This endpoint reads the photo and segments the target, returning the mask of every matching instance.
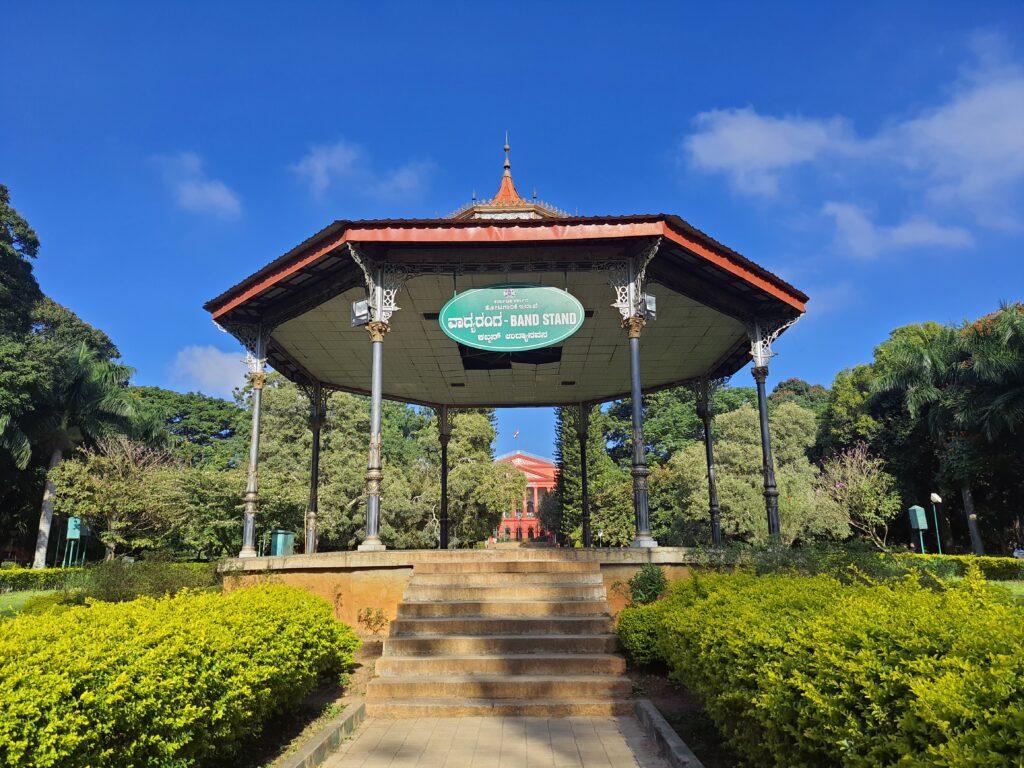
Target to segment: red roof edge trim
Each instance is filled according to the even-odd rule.
[[[491,243],[540,242],[663,236],[787,304],[800,313],[805,311],[807,296],[758,265],[694,230],[679,219],[680,227],[673,223],[676,217],[662,215],[628,217],[592,217],[558,220],[527,220],[501,223],[495,222],[439,220],[336,222],[234,287],[204,305],[216,320],[290,275],[321,258],[347,242],[436,243],[446,242]]]

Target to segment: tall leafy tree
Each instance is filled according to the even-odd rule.
[[[28,335],[31,328],[33,309],[43,296],[33,273],[32,260],[36,258],[39,247],[38,237],[26,221],[11,205],[8,188],[0,183],[0,450],[23,467],[31,450],[24,432],[19,429],[18,420],[30,408],[34,391],[43,375],[42,366],[27,354]]]
[[[849,534],[848,519],[841,509],[821,507],[816,496],[817,469],[808,460],[808,451],[813,446],[816,427],[814,413],[791,402],[777,406],[772,419],[773,442],[783,539],[788,542],[826,538],[844,538]],[[727,537],[742,541],[765,541],[768,536],[763,493],[758,417],[755,408],[745,407],[716,417],[714,421],[717,477],[723,530]],[[710,541],[710,533],[705,456],[702,445],[694,444],[676,454],[667,465],[655,469],[651,480],[653,511],[652,518],[662,521],[661,541],[677,545],[689,545]]]
[[[48,458],[46,483],[43,495],[33,567],[42,568],[45,564],[54,509],[55,485],[56,480],[53,471],[69,453],[81,445],[91,443],[112,430],[127,431],[130,427],[130,418],[135,412],[126,386],[133,371],[126,366],[99,359],[83,344],[76,350],[68,350],[60,360],[59,373],[52,387],[45,392],[28,417],[26,432],[30,437],[34,450],[39,450]]]
[[[967,361],[967,352],[962,334],[955,328],[942,326],[932,335],[909,333],[895,338],[885,352],[885,371],[874,381],[875,392],[892,392],[900,394],[911,417],[923,419],[940,454],[940,472],[960,491],[973,551],[977,554],[985,554],[978,523],[972,483],[979,467],[980,456],[976,444],[976,436],[969,432],[966,414],[970,411],[971,393],[964,383],[961,373]]]

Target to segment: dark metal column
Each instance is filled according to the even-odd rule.
[[[590,506],[588,483],[588,470],[587,451],[589,428],[589,415],[591,407],[590,403],[583,403],[578,406],[577,432],[580,454],[581,502],[582,524],[582,546],[587,547],[592,546],[591,533]]]
[[[712,423],[714,407],[714,396],[715,386],[708,379],[701,379],[698,384],[697,403],[697,411],[703,425],[703,433],[706,455],[709,501],[709,507],[711,526],[711,538],[713,546],[721,546],[723,542],[721,527],[719,502],[715,472],[713,446]]]
[[[642,396],[640,372],[640,351],[639,340],[640,334],[646,323],[643,317],[634,316],[624,320],[623,325],[628,331],[631,374],[632,420],[633,434],[633,456],[632,471],[636,525],[636,535],[631,546],[636,547],[656,547],[657,543],[651,535],[649,517],[648,482],[649,470],[646,460],[646,448],[643,433]]]
[[[437,414],[440,446],[441,478],[439,549],[447,549],[449,545],[448,488],[448,446],[451,436],[452,425],[448,406],[441,404]]]
[[[382,348],[384,336],[390,329],[388,324],[374,319],[366,326],[372,342],[370,450],[366,478],[367,505],[366,512],[366,535],[358,550],[381,550],[385,549],[379,538],[380,504],[380,493],[382,477],[381,445],[382,371]]]
[[[757,386],[757,390],[763,462],[764,492],[769,536],[778,537],[781,533],[781,529],[778,505],[778,492],[775,479],[767,405],[765,382],[768,372],[768,366],[756,366],[751,370]]]
[[[266,351],[266,336],[262,327],[257,329],[254,341],[252,353],[249,358],[250,370],[248,375],[252,388],[252,422],[243,523],[243,540],[239,558],[256,557],[255,538],[255,517],[257,508],[258,488],[258,467],[262,390],[266,381],[264,366]]]
[[[310,401],[310,412],[309,425],[312,435],[310,484],[309,497],[306,514],[305,539],[304,553],[309,554],[315,553],[317,548],[317,524],[320,446],[321,430],[324,424],[326,416],[326,395],[321,384],[318,380],[307,391]]]

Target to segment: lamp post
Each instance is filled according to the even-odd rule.
[[[936,542],[938,554],[942,555],[941,540],[940,541],[939,527],[936,505],[942,503],[942,499],[938,494],[933,492],[930,496],[933,510],[933,518],[935,529]]]

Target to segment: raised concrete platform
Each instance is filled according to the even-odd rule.
[[[383,647],[383,653],[376,666],[377,677],[367,686],[367,710],[372,716],[399,718],[432,716],[453,717],[481,715],[552,717],[625,714],[632,710],[630,679],[624,676],[624,660],[615,654],[614,626],[608,610],[599,562],[528,561],[486,561],[417,564]],[[470,602],[462,596],[473,588],[480,593]],[[563,610],[568,605],[588,609],[571,612]],[[521,597],[521,591],[530,591],[530,598]]]
[[[332,552],[282,557],[236,558],[221,565],[226,590],[269,580],[299,587],[326,598],[334,607],[337,617],[356,628],[358,611],[366,607],[382,609],[391,621],[396,618],[415,568],[422,575],[450,573],[480,574],[488,563],[500,563],[510,577],[502,585],[486,578],[480,581],[464,580],[457,593],[442,584],[418,583],[409,599],[426,602],[443,596],[453,600],[481,603],[497,598],[507,601],[563,601],[583,599],[608,601],[609,611],[614,617],[625,603],[625,593],[615,585],[628,581],[644,562],[662,565],[670,581],[685,577],[696,558],[695,550],[684,548],[588,548],[525,547],[504,549],[468,550],[400,550]],[[575,578],[597,565],[601,578],[582,585]],[[543,583],[529,583],[539,571],[561,576],[557,579],[540,578]],[[430,617],[430,608],[422,608],[425,613],[404,615],[400,618]],[[529,607],[516,608],[514,615],[530,615]],[[485,608],[480,615],[493,615],[493,609]],[[565,613],[582,613],[568,608]]]

